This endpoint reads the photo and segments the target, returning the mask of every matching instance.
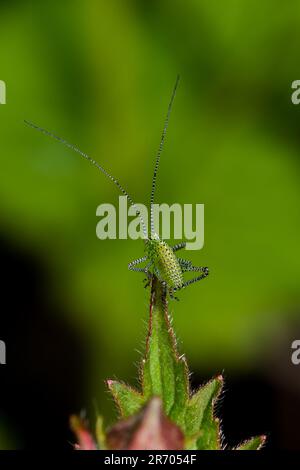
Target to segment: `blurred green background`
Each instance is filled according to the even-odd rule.
[[[180,293],[180,302],[171,302],[175,329],[192,369],[202,374],[224,371],[229,375],[259,368],[276,345],[279,337],[292,324],[299,324],[299,201],[300,108],[291,103],[291,82],[299,78],[299,2],[232,0],[224,4],[207,0],[123,1],[63,1],[0,2],[0,78],[7,84],[7,104],[0,107],[1,139],[1,182],[0,189],[1,237],[17,250],[29,254],[38,260],[47,276],[43,294],[52,305],[59,306],[51,315],[63,315],[68,329],[77,335],[85,352],[83,368],[86,375],[80,400],[83,407],[88,406],[94,396],[108,423],[112,419],[113,407],[105,391],[104,378],[117,377],[134,383],[137,373],[135,364],[140,357],[136,349],[143,351],[149,292],[143,289],[142,276],[128,271],[127,262],[143,255],[142,241],[121,240],[101,241],[96,238],[96,207],[103,202],[117,203],[119,195],[115,187],[90,165],[66,148],[25,126],[22,119],[28,119],[66,138],[97,159],[117,177],[138,202],[149,202],[154,161],[170,96],[177,73],[182,77],[174,106],[158,178],[157,200],[161,202],[205,203],[205,245],[203,250],[183,254],[198,265],[209,266],[211,273],[206,280]],[[46,329],[35,332],[55,344],[55,333],[50,340]],[[7,305],[2,315],[11,314]]]

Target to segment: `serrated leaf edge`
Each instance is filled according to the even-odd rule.
[[[105,381],[105,383],[108,389],[111,394],[119,412],[121,418],[127,417],[126,413],[124,413],[124,411],[117,393],[115,391],[112,385],[117,384],[121,386],[129,392],[136,397],[140,398],[142,402],[144,402],[144,398],[143,394],[133,387],[129,385],[122,381],[118,380],[109,379]],[[141,407],[140,408],[142,407],[144,403],[141,403]]]
[[[238,446],[233,449],[234,450],[242,451],[245,450],[253,450],[255,449],[241,449],[241,447],[246,445],[248,444],[255,439],[259,439],[260,440],[260,444],[258,446],[255,450],[261,450],[265,445],[266,444],[267,436],[265,435],[261,435],[259,436],[255,436],[246,440],[241,442]]]

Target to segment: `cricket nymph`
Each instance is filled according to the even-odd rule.
[[[51,132],[27,121],[25,123],[44,134],[53,138],[79,154],[95,166],[108,178],[117,186],[121,193],[125,195],[139,217],[144,236],[145,246],[145,256],[135,260],[127,265],[130,270],[145,273],[150,283],[154,275],[165,287],[171,298],[174,298],[174,292],[184,288],[191,284],[201,280],[207,276],[209,272],[207,267],[203,267],[193,266],[192,262],[178,257],[174,254],[179,250],[185,248],[186,243],[182,242],[172,247],[170,246],[156,234],[154,224],[154,216],[153,212],[156,181],[159,164],[167,129],[172,106],[180,77],[177,78],[169,104],[159,148],[156,157],[154,172],[152,182],[152,186],[150,204],[150,213],[151,231],[149,236],[145,222],[137,206],[129,194],[114,176],[113,176],[101,165],[95,160],[64,139],[57,136]],[[198,272],[199,274],[190,280],[184,281],[183,272]],[[138,267],[139,263],[146,263],[144,267]]]
[[[151,283],[152,276],[156,276],[160,282],[164,285],[171,298],[178,300],[174,295],[176,291],[183,289],[189,285],[199,281],[208,276],[209,272],[208,268],[206,267],[193,266],[192,262],[176,256],[175,252],[186,247],[186,243],[182,242],[172,247],[162,240],[154,233],[151,237],[145,239],[145,256],[129,263],[128,268],[133,271],[145,273]],[[183,272],[199,272],[200,274],[194,278],[193,278],[184,282]],[[136,267],[140,264],[146,262],[145,267]]]

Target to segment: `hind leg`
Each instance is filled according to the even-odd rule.
[[[207,267],[202,267],[194,266],[191,261],[185,259],[179,258],[177,258],[180,265],[182,269],[182,272],[189,272],[187,271],[196,272],[201,272],[206,273],[207,276],[209,273],[209,271]]]
[[[175,291],[177,291],[186,287],[203,279],[208,276],[209,272],[208,268],[206,267],[201,267],[193,266],[191,262],[186,260],[179,260],[183,272],[201,272],[202,274],[183,283],[180,287],[172,289]]]
[[[160,281],[165,290],[165,296],[168,293],[170,297],[171,301],[172,300],[180,301],[179,300],[175,295],[174,297],[174,288],[170,288],[167,284],[166,281]]]
[[[172,247],[173,252],[175,252],[181,249],[184,249],[186,246],[186,242],[182,242],[180,243],[179,243]]]

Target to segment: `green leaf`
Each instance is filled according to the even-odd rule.
[[[175,393],[174,402],[169,414],[169,417],[178,425],[184,430],[186,407],[188,402],[189,392],[188,372],[188,368],[184,355],[176,362],[175,360]]]
[[[118,406],[121,416],[124,418],[128,417],[137,412],[141,409],[145,402],[143,395],[133,388],[121,382],[112,380],[107,380],[107,385],[112,394],[116,404]]]
[[[256,436],[240,444],[236,449],[237,450],[260,450],[263,446],[264,445],[266,440],[266,436],[262,435],[263,436]]]
[[[194,449],[205,450],[216,450],[221,448],[220,435],[220,426],[219,419],[214,417],[214,407],[223,385],[223,380],[222,376],[218,376],[199,389],[190,399],[187,407],[185,419],[185,434],[188,441],[188,445]]]
[[[142,365],[142,369],[141,373],[142,377],[143,393],[146,399],[156,395],[161,397],[165,413],[173,419],[173,421],[180,425],[184,423],[185,408],[187,403],[189,394],[188,371],[185,359],[178,356],[175,336],[169,318],[167,301],[164,288],[156,278],[152,282],[150,310],[149,330],[146,347],[146,355]]]
[[[137,419],[145,404],[149,404],[154,397],[160,397],[164,413],[172,422],[176,424],[184,435],[185,449],[198,450],[222,450],[221,440],[220,421],[215,415],[215,406],[223,386],[223,379],[221,375],[216,377],[203,386],[195,393],[190,396],[187,364],[184,356],[179,357],[175,336],[168,313],[168,305],[166,292],[164,287],[154,276],[151,283],[150,314],[148,333],[146,344],[146,352],[140,368],[140,380],[142,387],[141,393],[121,382],[112,380],[106,381],[123,418],[128,418],[134,415],[133,420]],[[265,442],[265,436],[259,436],[246,441],[238,446],[235,450],[259,450]]]

